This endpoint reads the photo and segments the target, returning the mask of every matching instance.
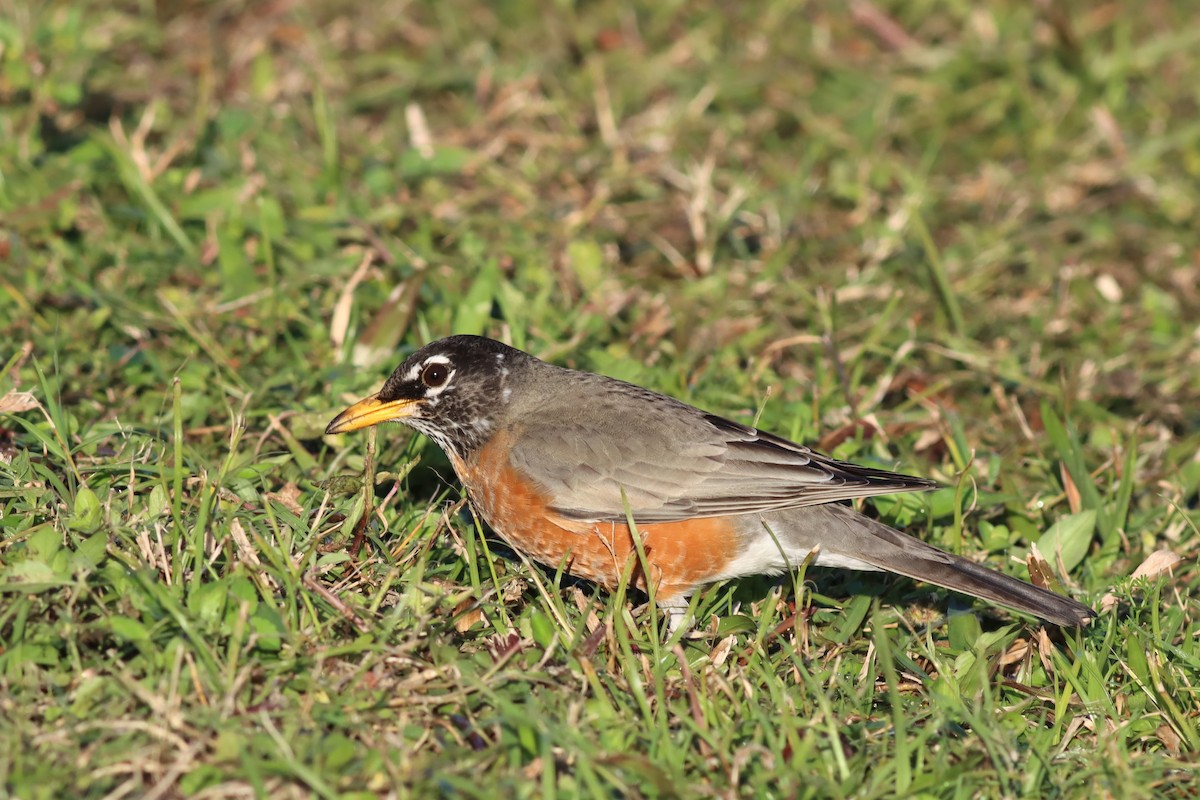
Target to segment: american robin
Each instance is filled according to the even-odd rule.
[[[376,394],[350,406],[330,423],[325,433],[339,434],[390,421],[403,422],[430,437],[445,451],[477,512],[510,546],[537,561],[612,589],[627,569],[642,590],[647,587],[628,520],[633,519],[658,603],[671,613],[672,628],[680,623],[690,594],[712,582],[754,574],[781,574],[811,556],[815,565],[897,573],[1035,615],[1058,625],[1080,625],[1095,616],[1085,605],[943,551],[867,517],[836,501],[936,487],[932,481],[831,459],[801,445],[703,411],[669,397],[615,379],[555,366],[488,338],[458,335],[431,343],[410,355]]]

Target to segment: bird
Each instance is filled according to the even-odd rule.
[[[708,584],[753,575],[781,575],[807,562],[819,566],[894,573],[1020,611],[1059,626],[1082,626],[1096,616],[1087,605],[937,548],[856,511],[845,501],[885,494],[931,490],[939,485],[934,481],[834,459],[776,435],[710,413],[660,393],[614,378],[556,366],[494,339],[456,334],[414,350],[374,394],[352,405],[329,422],[326,434],[342,434],[386,422],[400,422],[429,437],[445,452],[475,511],[508,546],[537,562],[612,590],[624,579],[653,596],[674,631],[683,622],[691,595]]]

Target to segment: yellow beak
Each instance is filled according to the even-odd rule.
[[[418,401],[411,399],[402,399],[390,401],[380,401],[376,395],[364,399],[352,405],[333,419],[326,428],[325,434],[342,434],[390,421],[401,421],[414,415],[413,408]]]

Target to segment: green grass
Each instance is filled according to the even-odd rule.
[[[1187,3],[876,5],[894,29],[836,3],[691,4],[373,3],[0,3],[0,367],[0,616],[0,793],[7,797],[603,796],[608,797],[1194,797],[1200,738],[1200,498],[1200,108],[1200,30]],[[449,332],[486,332],[558,363],[609,373],[851,458],[938,478],[948,489],[874,503],[882,518],[1018,576],[1036,543],[1067,590],[1106,612],[1086,631],[1044,635],[1033,622],[904,580],[811,569],[801,581],[752,579],[710,588],[694,601],[701,623],[687,638],[660,641],[639,597],[613,597],[514,558],[465,512],[447,460],[430,444],[398,427],[379,432],[374,517],[359,557],[347,553],[364,501],[352,477],[363,469],[367,436],[322,437],[332,414],[375,388],[410,348]],[[1134,579],[1136,567],[1159,549],[1182,558],[1172,573]]]

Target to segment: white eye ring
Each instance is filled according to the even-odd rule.
[[[423,385],[430,389],[441,389],[446,385],[452,375],[452,371],[446,363],[438,362],[432,362],[426,364],[422,369],[420,375],[420,379]]]

